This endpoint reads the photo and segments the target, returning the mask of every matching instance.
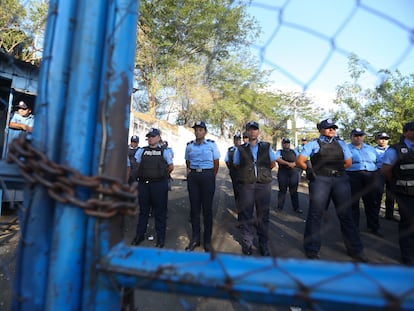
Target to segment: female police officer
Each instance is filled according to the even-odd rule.
[[[132,245],[138,245],[144,240],[147,226],[151,206],[154,213],[155,223],[155,227],[157,235],[157,240],[156,247],[164,248],[166,229],[168,195],[168,178],[173,170],[173,157],[172,150],[166,149],[160,145],[161,138],[159,129],[151,128],[146,136],[148,140],[148,146],[138,149],[135,156],[138,167],[137,173],[138,179],[138,197],[140,206],[140,210],[136,233],[136,236],[132,242]]]
[[[352,156],[349,149],[343,141],[336,138],[336,129],[338,128],[331,119],[325,119],[318,124],[318,129],[321,137],[306,144],[297,159],[297,165],[303,169],[307,169],[306,161],[310,158],[313,169],[313,174],[308,173],[309,185],[309,209],[306,222],[304,236],[304,247],[306,256],[310,259],[319,259],[319,252],[321,245],[321,224],[323,213],[330,199],[333,200],[340,223],[343,238],[349,256],[358,261],[367,262],[367,259],[363,251],[363,247],[358,230],[353,222],[351,210],[351,191],[348,177],[345,172],[345,169],[352,165]]]
[[[218,171],[220,154],[217,145],[213,140],[205,139],[207,133],[207,129],[205,123],[201,121],[197,121],[193,127],[196,139],[188,143],[185,152],[185,157],[187,169],[187,179],[190,203],[190,215],[192,227],[192,236],[189,244],[186,248],[187,251],[192,251],[198,246],[200,246],[201,236],[200,216],[201,210],[203,211],[204,231],[203,239],[205,252],[211,251],[212,221],[213,214],[212,209],[213,198],[215,191],[215,177]]]

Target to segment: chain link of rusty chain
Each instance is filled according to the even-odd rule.
[[[9,145],[9,151],[7,157],[7,162],[17,164],[20,170],[21,175],[25,178],[30,186],[39,183],[47,188],[49,196],[60,203],[68,203],[82,208],[87,215],[97,217],[108,218],[120,213],[127,215],[135,215],[138,206],[137,199],[137,184],[135,183],[130,186],[113,177],[103,175],[99,176],[84,176],[74,169],[64,165],[59,165],[49,160],[45,154],[35,149],[25,135],[21,135],[18,139],[13,140]],[[89,188],[90,196],[87,200],[83,200],[78,197],[81,189],[83,194]]]

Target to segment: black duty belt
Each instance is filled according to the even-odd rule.
[[[316,172],[317,177],[318,176],[333,177],[337,177],[345,175],[345,171],[343,170],[330,170],[324,169],[326,170]]]
[[[190,168],[191,172],[195,172],[199,173],[202,172],[213,171],[212,167],[211,169],[204,169],[198,168],[196,169],[191,169]]]

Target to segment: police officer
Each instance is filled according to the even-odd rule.
[[[244,131],[242,135],[243,144],[247,143],[249,140],[249,138],[246,131]]]
[[[249,142],[237,147],[234,156],[234,165],[239,171],[239,181],[240,185],[239,202],[240,214],[242,229],[242,252],[246,255],[252,255],[252,249],[254,236],[253,229],[256,224],[256,220],[254,214],[256,208],[257,225],[256,229],[259,241],[259,251],[262,256],[269,256],[268,239],[269,215],[271,196],[272,169],[275,165],[276,156],[270,144],[259,139],[259,125],[256,121],[251,121],[246,124],[246,131],[249,138]]]
[[[129,167],[129,173],[128,182],[130,185],[134,182],[137,181],[137,171],[138,165],[135,158],[136,151],[138,150],[139,138],[137,135],[133,135],[130,140],[130,144],[128,147],[128,157],[130,166]]]
[[[386,180],[390,182],[396,200],[398,204],[400,217],[399,226],[399,242],[402,260],[404,264],[414,266],[414,121],[405,124],[403,128],[403,134],[400,142],[391,146],[384,154],[381,171],[384,175]]]
[[[306,137],[302,137],[301,140],[301,144],[295,148],[295,149],[298,155],[299,154],[300,154],[303,149],[304,146],[308,141]]]
[[[174,169],[171,151],[160,146],[160,130],[152,127],[146,135],[148,142],[148,146],[138,149],[135,156],[138,166],[138,196],[140,207],[139,217],[136,231],[136,235],[131,245],[139,245],[145,238],[150,210],[151,206],[153,211],[155,220],[155,228],[157,236],[156,247],[164,247],[165,242],[167,214],[168,192],[168,177]]]
[[[295,151],[290,148],[290,141],[287,137],[282,140],[282,149],[277,150],[276,155],[276,161],[279,166],[277,175],[279,187],[277,211],[282,211],[284,206],[287,190],[289,189],[292,207],[295,212],[300,214],[304,212],[299,208],[299,198],[298,194],[299,176],[300,172],[296,167],[296,161],[297,155]]]
[[[201,236],[200,213],[203,212],[204,230],[203,239],[205,252],[210,252],[212,248],[211,243],[213,219],[213,214],[212,207],[216,181],[215,180],[219,167],[220,153],[216,143],[212,140],[205,138],[207,131],[206,124],[202,121],[197,121],[193,127],[196,139],[188,143],[185,152],[185,156],[187,171],[187,179],[190,203],[190,215],[192,227],[192,234],[189,245],[186,248],[187,251],[193,251],[201,242]]]
[[[238,189],[238,170],[236,170],[233,164],[234,153],[237,148],[237,146],[241,145],[241,136],[238,132],[233,137],[233,141],[234,145],[228,148],[224,161],[225,161],[226,165],[229,170],[229,174],[231,178],[233,189],[235,201],[237,202],[239,192]]]
[[[376,203],[377,195],[377,169],[378,156],[374,147],[365,143],[364,142],[365,133],[360,128],[352,129],[350,136],[351,142],[347,145],[352,154],[352,164],[346,171],[350,181],[352,200],[352,213],[355,224],[359,230],[360,209],[359,205],[361,197],[363,200],[368,232],[373,234],[379,237],[383,237],[382,233],[379,231],[380,227],[379,220],[379,209]]]
[[[378,182],[377,197],[376,202],[378,210],[380,210],[381,206],[384,189],[385,187],[385,214],[384,218],[390,220],[394,220],[394,204],[395,200],[391,190],[391,187],[388,181],[385,181],[384,175],[381,172],[382,162],[385,151],[390,147],[388,145],[390,137],[387,133],[381,132],[376,135],[376,140],[377,144],[375,147],[378,157],[378,164],[377,162],[378,172],[377,176]]]
[[[306,256],[310,259],[320,259],[319,253],[321,245],[321,223],[325,209],[331,199],[333,200],[340,223],[341,230],[347,252],[354,260],[366,262],[367,258],[363,251],[363,247],[358,230],[352,218],[351,201],[350,202],[351,192],[349,179],[344,170],[352,165],[352,155],[348,147],[343,141],[336,138],[336,133],[337,125],[330,119],[326,119],[317,124],[320,134],[319,138],[307,143],[297,159],[297,165],[306,171],[307,167],[306,163],[309,156],[313,172],[308,172],[309,186],[309,208],[305,227],[304,238],[304,247]]]

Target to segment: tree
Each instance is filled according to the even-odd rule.
[[[356,54],[350,54],[348,63],[350,76],[352,80],[351,82],[346,82],[336,88],[336,98],[333,102],[339,105],[339,109],[335,112],[334,117],[341,125],[343,132],[347,137],[353,128],[360,128],[365,131],[367,125],[365,121],[366,111],[366,104],[370,97],[369,92],[363,89],[359,82],[360,79],[366,71],[367,63],[359,59]]]
[[[369,130],[376,132],[385,131],[390,135],[393,142],[398,141],[402,130],[402,126],[406,123],[414,120],[414,111],[413,107],[414,99],[414,74],[407,76],[403,76],[397,69],[394,73],[387,70],[380,70],[379,73],[383,78],[382,82],[375,88],[371,95],[372,101],[368,106],[366,110],[366,114],[369,124]]]
[[[225,59],[240,46],[249,44],[248,38],[255,36],[255,27],[254,22],[246,17],[245,10],[245,5],[241,2],[237,5],[228,0],[215,0],[209,1],[189,0],[177,2],[176,0],[145,0],[140,2],[140,14],[138,26],[138,38],[136,64],[138,70],[139,86],[147,95],[148,112],[155,117],[157,108],[160,104],[159,99],[175,80],[169,74],[180,67],[192,64],[203,64],[203,83],[208,89],[210,80],[221,60]]]
[[[397,70],[393,73],[388,70],[379,70],[377,74],[383,80],[373,89],[363,89],[359,83],[359,79],[365,71],[368,64],[360,60],[354,54],[350,56],[349,67],[350,75],[354,82],[347,82],[337,87],[337,97],[335,101],[341,108],[336,112],[335,118],[342,126],[346,135],[354,128],[360,128],[366,132],[369,136],[373,136],[379,132],[386,131],[391,137],[392,141],[398,141],[403,124],[414,119],[414,111],[413,107],[414,93],[414,75],[404,76]]]
[[[42,55],[41,38],[43,38],[46,22],[48,1],[35,0],[31,1],[24,6],[17,0],[3,0],[0,9],[0,50],[17,58],[24,61],[39,64]]]

